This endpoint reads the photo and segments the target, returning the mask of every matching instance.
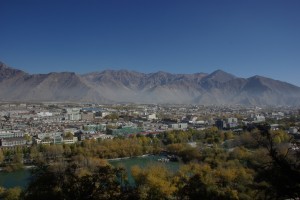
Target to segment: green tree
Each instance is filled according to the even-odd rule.
[[[71,132],[67,132],[64,134],[65,138],[72,139],[74,136]]]
[[[253,135],[254,139],[258,145],[265,149],[270,161],[261,166],[258,167],[258,172],[256,178],[258,183],[258,188],[265,190],[265,196],[271,199],[274,198],[281,199],[292,198],[300,196],[300,164],[299,159],[295,153],[295,152],[290,151],[289,145],[286,146],[287,150],[286,151],[280,150],[279,152],[279,146],[283,147],[282,146],[285,141],[292,144],[294,143],[293,138],[289,137],[283,132],[276,132],[270,131],[270,127],[267,125],[259,125],[258,128],[259,132]],[[280,144],[277,139],[275,139],[279,137],[280,139]]]
[[[81,165],[77,165],[74,161],[64,167],[60,163],[51,166],[41,165],[35,170],[33,179],[24,193],[23,199],[40,199],[75,200],[85,199],[89,200],[104,199],[127,199],[129,195],[124,179],[124,169],[114,168],[108,165],[100,166],[100,165],[94,169],[88,167],[86,169],[88,173],[82,174],[78,173],[78,170],[82,170],[83,166]]]
[[[22,189],[18,187],[13,187],[15,188],[10,188],[3,191],[5,192],[2,192],[2,198],[6,200],[19,200],[21,196]]]
[[[200,150],[197,148],[187,146],[186,148],[182,149],[179,153],[179,154],[182,159],[182,161],[186,163],[192,161],[196,161],[200,160],[201,156]]]
[[[5,157],[3,152],[1,148],[0,150],[0,164],[2,164],[3,160],[4,162]]]

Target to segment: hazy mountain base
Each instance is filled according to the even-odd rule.
[[[109,70],[81,75],[71,72],[67,72],[31,75],[19,70],[8,67],[4,64],[0,62],[0,101],[54,101],[112,103],[124,102],[139,103],[157,103],[194,104],[201,104],[206,105],[219,104],[233,105],[237,104],[248,105],[286,105],[293,106],[300,105],[300,88],[291,84],[259,76],[247,78],[240,78],[222,71],[218,70],[210,74],[201,73],[191,74],[172,74],[164,72],[160,72],[147,74],[123,70],[115,71]]]

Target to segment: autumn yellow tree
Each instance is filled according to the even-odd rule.
[[[141,199],[172,199],[173,196],[176,190],[175,184],[173,183],[172,179],[172,175],[166,168],[161,165],[151,165],[146,168],[142,169],[138,166],[133,166],[131,170],[133,176],[137,186],[140,200]]]

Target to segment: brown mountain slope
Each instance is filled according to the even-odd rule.
[[[300,88],[291,84],[264,77],[258,76],[247,78],[240,78],[222,71],[218,70],[210,74],[201,73],[191,74],[173,74],[165,72],[160,72],[147,74],[124,70],[109,70],[81,75],[69,72],[42,74],[36,74],[30,75],[20,70],[14,69],[0,63],[0,100],[4,101],[59,101],[112,103],[117,102],[152,103],[185,103],[208,104],[241,104],[264,105],[300,105]]]

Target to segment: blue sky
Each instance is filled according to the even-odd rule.
[[[50,0],[0,0],[0,61],[29,73],[47,73],[53,71],[73,71],[79,73],[84,73],[109,69],[124,69],[145,72],[167,71],[173,73],[188,73],[205,72],[210,73],[218,68],[241,77],[249,77],[257,74],[292,83],[300,86],[300,0],[199,0],[195,1],[183,0]]]

